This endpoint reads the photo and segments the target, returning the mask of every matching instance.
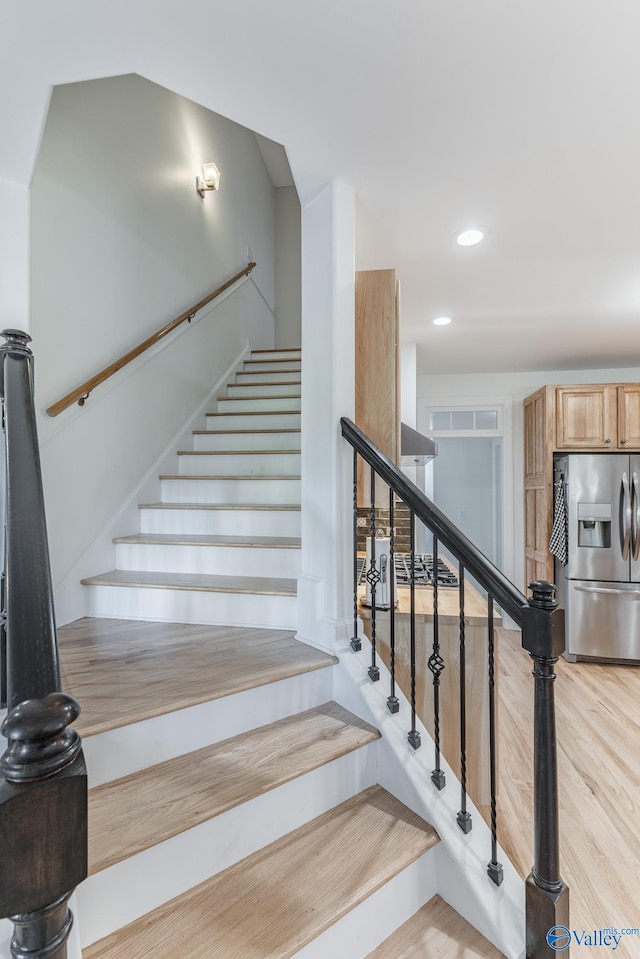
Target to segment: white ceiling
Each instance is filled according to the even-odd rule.
[[[31,175],[51,84],[135,71],[284,144],[303,202],[333,176],[352,184],[358,196],[358,268],[395,267],[402,283],[403,340],[417,341],[420,373],[640,366],[640,21],[638,0],[399,0],[394,5],[378,0],[135,0],[0,0],[0,176],[27,183]],[[455,231],[478,222],[491,229],[482,246],[463,250],[451,242]],[[451,327],[432,327],[431,318],[445,311],[456,317]]]

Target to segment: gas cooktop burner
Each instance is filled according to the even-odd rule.
[[[415,587],[433,587],[433,557],[429,554],[415,554],[414,562]],[[408,587],[411,583],[411,553],[397,553],[394,555],[396,582],[397,586]],[[437,579],[438,587],[447,588],[458,588],[458,579],[448,566],[439,557],[437,565]],[[358,557],[358,585],[364,583],[365,563],[365,557]]]

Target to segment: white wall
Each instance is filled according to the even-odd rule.
[[[29,239],[28,235],[29,213],[29,191],[27,187],[0,178],[0,247],[0,329],[15,328],[29,331]]]
[[[417,383],[418,423],[420,427],[420,410],[427,404],[442,400],[450,400],[471,397],[475,399],[504,397],[512,409],[512,439],[514,488],[513,493],[513,516],[505,516],[505,523],[514,527],[514,581],[519,588],[524,589],[524,511],[523,460],[524,456],[523,435],[523,399],[545,384],[568,384],[610,382],[635,382],[640,380],[640,367],[624,369],[581,370],[559,371],[541,371],[509,373],[439,375],[418,375]]]
[[[275,190],[275,308],[276,312],[275,331],[275,346],[283,348],[301,346],[301,207],[295,187],[280,187]]]
[[[412,343],[402,344],[400,357],[401,363],[401,422],[416,430],[417,378],[417,343]]]
[[[32,189],[32,344],[36,360],[36,390],[54,584],[60,583],[170,440],[245,346],[249,336],[256,346],[273,346],[274,272],[274,192],[252,132],[139,77],[126,76],[55,88]],[[177,338],[173,344],[93,394],[81,412],[76,406],[52,420],[43,413],[46,407],[191,305],[244,266],[249,246],[258,265],[253,274],[258,291],[250,282]],[[201,199],[194,187],[199,164],[213,159],[222,171],[220,190]]]

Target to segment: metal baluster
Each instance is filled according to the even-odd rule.
[[[411,712],[411,729],[408,735],[409,742],[415,750],[421,746],[421,737],[416,728],[415,685],[416,660],[415,653],[415,516],[412,509],[410,515],[410,690]]]
[[[399,701],[395,694],[395,560],[394,556],[395,544],[395,536],[394,525],[395,521],[394,504],[394,492],[390,487],[389,492],[389,520],[390,532],[389,555],[389,567],[390,637],[390,694],[387,700],[388,709],[393,715],[399,711]]]
[[[358,508],[357,503],[358,481],[358,454],[354,448],[353,463],[353,610],[354,624],[353,635],[350,642],[351,649],[355,652],[359,652],[362,647],[361,639],[358,634],[358,565],[357,532]]]
[[[7,657],[6,634],[5,593],[5,573],[3,572],[0,578],[0,709],[5,709],[7,705]]]
[[[376,588],[380,578],[380,574],[376,566],[375,511],[375,470],[371,468],[370,478],[371,482],[370,489],[371,508],[370,517],[371,549],[371,562],[366,578],[369,583],[371,592],[371,663],[368,669],[368,675],[372,682],[378,681],[380,677],[376,659]]]
[[[460,745],[461,767],[461,808],[456,817],[458,825],[465,834],[469,833],[472,827],[472,821],[471,816],[466,807],[467,792],[466,785],[466,662],[465,639],[464,580],[464,567],[460,562],[458,575],[459,581],[459,681],[460,703]]]
[[[440,675],[444,668],[444,663],[440,654],[439,639],[438,592],[438,580],[437,576],[438,562],[438,540],[434,534],[433,539],[433,650],[428,662],[428,666],[433,676],[434,720],[435,766],[432,772],[431,777],[433,783],[439,790],[443,789],[446,783],[444,771],[440,767]]]
[[[488,864],[487,871],[489,876],[496,885],[501,885],[503,878],[503,868],[497,859],[497,833],[496,782],[496,753],[495,730],[495,687],[494,664],[494,614],[493,597],[489,594],[488,599],[488,667],[489,689],[489,735],[490,757],[490,803],[491,825],[491,860]]]

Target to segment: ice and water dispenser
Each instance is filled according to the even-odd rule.
[[[579,502],[577,506],[578,514],[578,547],[585,547],[610,549],[611,545],[612,503],[591,503]]]

